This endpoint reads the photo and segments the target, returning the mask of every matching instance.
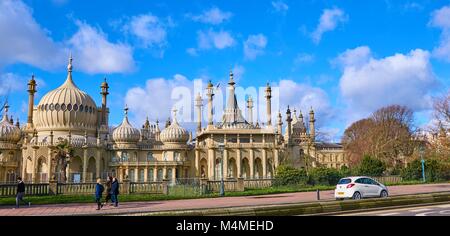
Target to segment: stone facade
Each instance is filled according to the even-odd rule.
[[[283,160],[292,160],[301,167],[322,166],[338,168],[346,163],[345,156],[341,145],[315,141],[315,121],[313,109],[309,114],[309,127],[307,130],[301,112],[299,117],[288,108],[286,114],[286,124],[284,136],[282,116],[279,111],[276,125],[271,122],[271,89],[268,84],[265,92],[268,121],[265,125],[253,122],[253,101],[249,97],[247,104],[249,122],[244,118],[236,100],[235,85],[232,72],[228,85],[229,95],[222,121],[216,124],[213,123],[213,105],[214,89],[210,81],[207,87],[207,104],[208,124],[202,125],[202,99],[199,94],[194,101],[198,114],[196,137],[195,138],[178,123],[175,110],[172,118],[161,132],[158,120],[154,125],[147,119],[141,129],[134,128],[128,120],[128,108],[125,108],[123,122],[116,128],[109,127],[109,110],[107,106],[108,84],[106,80],[101,85],[102,104],[98,107],[92,98],[76,86],[72,78],[72,59],[70,58],[66,81],[58,88],[46,94],[35,107],[34,98],[37,86],[34,76],[28,83],[29,102],[27,123],[20,127],[18,120],[15,125],[8,115],[8,106],[5,106],[3,118],[0,124],[0,182],[14,181],[16,176],[22,176],[27,182],[47,182],[51,179],[61,180],[61,174],[55,167],[60,165],[56,159],[58,145],[65,139],[73,150],[66,168],[67,181],[80,182],[89,182],[112,175],[117,176],[120,180],[129,179],[133,182],[161,181],[165,179],[173,181],[185,178],[197,178],[220,179],[223,170],[224,178],[272,178],[277,167]]]

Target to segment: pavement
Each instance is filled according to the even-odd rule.
[[[372,211],[360,213],[339,214],[338,216],[450,216],[450,204],[446,203],[445,204],[431,205],[415,207],[401,208],[397,209],[383,210]]]
[[[297,193],[290,193],[266,195],[234,197],[212,198],[177,200],[154,201],[144,202],[129,202],[119,203],[119,207],[106,206],[98,212],[96,209],[96,204],[82,203],[60,204],[38,205],[31,205],[31,207],[24,206],[15,210],[12,206],[0,206],[0,216],[46,216],[93,215],[111,215],[128,214],[150,212],[177,210],[206,209],[251,206],[257,206],[287,204],[307,202],[317,202],[317,196],[316,192],[299,192]],[[408,195],[413,194],[440,192],[450,192],[450,183],[443,183],[441,184],[407,185],[399,186],[392,186],[388,187],[390,196]],[[320,191],[321,201],[327,201],[334,200],[334,190]]]

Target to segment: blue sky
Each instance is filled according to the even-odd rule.
[[[0,96],[4,97],[8,94],[14,116],[26,121],[26,82],[33,72],[38,79],[39,84],[36,102],[47,92],[59,86],[65,79],[68,53],[74,54],[74,78],[79,87],[88,92],[100,105],[99,85],[106,75],[110,84],[111,125],[120,123],[125,102],[130,106],[131,119],[135,125],[141,125],[147,114],[151,120],[165,120],[170,114],[170,109],[177,99],[171,99],[171,92],[177,87],[186,87],[192,90],[195,79],[225,83],[231,67],[240,86],[246,88],[263,86],[268,82],[280,90],[279,102],[283,115],[287,104],[305,112],[313,105],[321,130],[337,141],[347,125],[369,114],[377,108],[394,103],[408,106],[416,111],[418,126],[430,123],[431,98],[448,91],[450,83],[450,1],[359,1],[307,1],[270,0],[226,1],[126,1],[111,1],[35,0],[12,1],[1,0],[0,8]]]

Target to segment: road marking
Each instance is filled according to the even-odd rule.
[[[426,212],[417,214],[414,216],[427,216],[427,214],[435,213],[435,211],[430,211],[432,212]]]
[[[421,208],[423,209],[418,209],[408,210],[411,212],[416,212],[429,211],[433,209],[425,208]]]
[[[435,207],[442,208],[450,208],[450,204],[445,204],[447,205],[439,205]]]
[[[389,216],[399,214],[401,213],[395,212],[392,213],[390,213],[378,214],[378,216]]]

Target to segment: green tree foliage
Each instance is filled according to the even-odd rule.
[[[306,171],[302,169],[298,169],[288,165],[279,165],[277,169],[275,177],[274,184],[275,186],[290,185],[305,185],[307,182],[307,176]]]
[[[369,155],[365,155],[362,160],[361,163],[358,164],[355,169],[355,173],[358,175],[375,176],[382,176],[384,171],[386,170],[386,166],[385,165],[381,160],[373,158]]]
[[[314,168],[309,171],[309,184],[314,185],[335,185],[338,183],[339,179],[343,177],[341,172],[339,170],[332,168],[328,168],[320,167],[318,168]]]
[[[446,180],[450,180],[450,164],[436,159],[428,159],[424,162],[426,182],[432,182]],[[401,171],[401,175],[404,180],[422,180],[422,167],[420,158],[415,160],[408,164],[408,166]]]

